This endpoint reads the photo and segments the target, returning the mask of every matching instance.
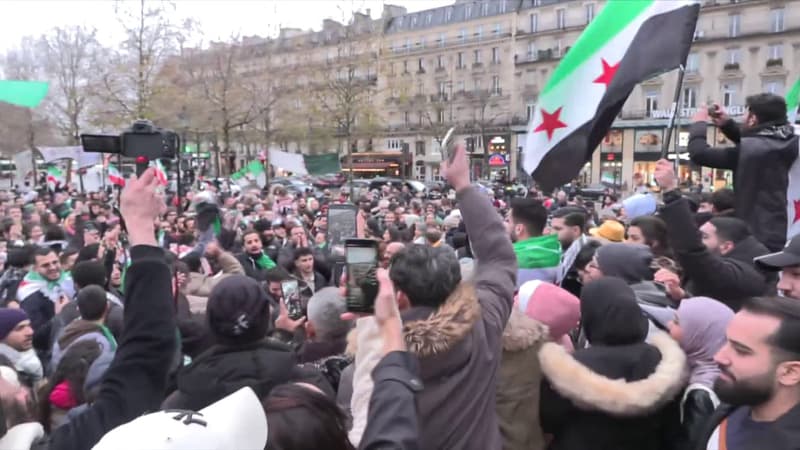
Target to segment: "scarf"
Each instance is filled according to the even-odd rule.
[[[74,287],[71,275],[67,272],[62,272],[57,280],[51,281],[44,278],[36,271],[29,271],[20,284],[17,293],[17,299],[21,301],[38,291],[55,303],[63,294],[71,299],[74,295]]]
[[[268,270],[276,267],[276,263],[268,256],[262,252],[259,256],[255,257],[251,255],[250,258],[253,259],[257,267],[262,270]]]
[[[530,269],[556,267],[561,263],[561,247],[557,234],[551,234],[519,241],[513,244],[514,250],[517,257],[518,263],[520,269]]]
[[[41,362],[32,348],[23,352],[18,351],[4,343],[0,343],[0,354],[6,357],[13,365],[18,372],[22,372],[32,377],[34,384],[43,378],[43,370]]]
[[[696,297],[682,300],[676,313],[677,319],[682,331],[681,339],[679,343],[686,354],[690,372],[689,384],[698,384],[711,388],[720,372],[718,366],[714,361],[714,355],[726,342],[726,327],[734,315],[733,311],[725,305],[715,300],[705,297]]]

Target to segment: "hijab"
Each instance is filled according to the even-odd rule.
[[[693,297],[682,301],[676,313],[678,323],[682,331],[679,343],[686,354],[690,370],[690,384],[699,384],[711,388],[720,372],[718,367],[714,360],[714,356],[726,342],[726,330],[728,323],[732,320],[734,313],[729,307],[718,301],[707,297]]]

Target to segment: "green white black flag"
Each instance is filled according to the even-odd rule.
[[[685,62],[693,37],[700,5],[694,0],[610,0],[582,34],[553,73],[541,94],[529,126],[523,156],[523,166],[544,189],[551,189],[568,182],[577,175],[607,132],[633,89],[638,83],[678,67]]]

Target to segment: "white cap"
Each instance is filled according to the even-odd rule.
[[[260,401],[252,389],[247,386],[198,412],[167,410],[145,415],[110,431],[94,446],[93,450],[232,450],[263,450],[266,446],[268,431],[266,416]]]

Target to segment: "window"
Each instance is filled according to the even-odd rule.
[[[480,39],[481,41],[483,30],[483,26],[478,26],[476,29],[475,35],[479,41]]]
[[[395,64],[396,63],[392,62],[389,67],[390,70],[389,71],[390,75],[395,75]]]
[[[406,60],[407,61],[403,61],[403,65],[404,69],[403,68],[403,73],[409,73],[408,66],[408,61]]]
[[[538,55],[537,52],[536,46],[534,42],[529,42],[527,48],[527,56],[528,60],[536,60]]]
[[[771,10],[771,32],[780,32],[784,31],[784,18],[785,12],[784,8],[777,8]]]
[[[405,47],[406,51],[410,51],[413,49],[412,46],[411,39],[407,37]]]
[[[476,91],[480,91],[481,87],[481,79],[477,78],[475,79],[474,80],[474,90]]]
[[[481,50],[474,50],[474,63],[481,63]]]
[[[447,82],[441,81],[438,84],[438,95],[442,97],[446,95]]]
[[[423,49],[425,48],[426,44],[426,40],[423,36],[418,43],[418,46]]]
[[[420,72],[424,72],[424,58],[419,58],[418,61],[418,71]]]
[[[697,91],[696,87],[692,86],[688,86],[683,88],[682,102],[682,108],[697,108]]]
[[[727,48],[726,60],[726,64],[739,64],[740,62],[740,49],[738,48],[729,48],[728,50]]]
[[[412,15],[411,18],[411,25],[410,25],[412,28],[416,26],[417,22],[417,15]]]
[[[495,95],[499,95],[501,91],[500,84],[500,77],[498,76],[493,76],[492,79],[492,93]]]
[[[686,67],[685,69],[687,73],[697,73],[699,70],[699,55],[695,52],[693,52],[688,54],[687,58]]]
[[[445,21],[449,21],[448,22],[452,19],[453,7],[448,7],[445,11]]]
[[[457,68],[459,68],[459,69],[464,67],[464,53],[462,52],[458,52],[457,55]]]
[[[462,80],[457,82],[457,91],[460,92],[464,92],[465,90],[465,82]]]
[[[405,126],[409,126],[410,124],[410,113],[407,111],[405,111],[404,114],[404,122]]]
[[[740,14],[733,14],[729,16],[729,37],[737,37],[740,33],[741,18]]]
[[[444,33],[440,33],[439,38],[439,45],[440,47],[444,47],[446,44],[446,34]]]
[[[565,10],[563,9],[560,9],[556,10],[556,17],[557,27],[558,29],[562,29],[566,28],[566,23]]]
[[[423,96],[424,94],[424,83],[421,81],[419,81],[417,85],[417,95]]]
[[[445,111],[441,109],[437,110],[437,122],[440,123],[440,124],[445,122]]]
[[[495,64],[499,64],[500,60],[499,59],[499,49],[498,47],[494,47],[493,49],[492,47],[492,63]]]
[[[769,47],[769,59],[772,60],[782,59],[783,57],[783,44],[779,43],[780,44],[770,44]]]
[[[466,40],[466,30],[462,28],[462,29],[459,30],[459,39],[463,44]]]
[[[425,154],[425,142],[423,141],[416,141],[415,144],[415,155],[418,156],[424,156]]]
[[[484,3],[482,6],[482,15],[486,16],[489,12],[489,5],[488,3]]]
[[[538,30],[538,14],[534,13],[530,15],[530,32],[535,34]]]
[[[497,37],[498,36],[502,33],[502,24],[500,23],[496,23],[494,29],[494,33]]]
[[[425,114],[421,111],[420,110],[417,114],[417,121],[419,126],[423,126],[424,124]]]
[[[471,4],[467,4],[465,8],[465,18],[470,18],[472,14],[472,6]]]
[[[646,115],[649,117],[654,113],[652,112],[658,110],[660,93],[656,90],[647,90],[645,93],[645,103]]]
[[[777,95],[783,95],[784,91],[784,79],[767,79],[769,80],[764,80],[763,85],[762,91]]]
[[[588,24],[594,19],[595,13],[595,5],[594,3],[590,3],[585,5],[586,24]]]
[[[535,109],[535,103],[526,103],[526,122],[530,122],[533,116]]]
[[[390,149],[401,149],[401,143],[399,139],[388,139],[387,142],[387,147]]]
[[[738,89],[736,85],[732,83],[727,83],[722,85],[722,106],[727,108],[736,105],[736,94]]]
[[[441,69],[444,68],[443,60],[443,56],[442,55],[438,55],[440,56],[437,56],[437,68]]]
[[[428,12],[426,16],[426,24],[429,25],[432,23],[433,12]]]

